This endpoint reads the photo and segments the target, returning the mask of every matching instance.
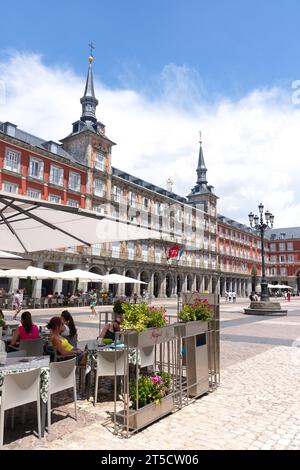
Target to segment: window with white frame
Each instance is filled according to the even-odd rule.
[[[51,194],[49,194],[48,198],[49,202],[60,203],[61,201],[61,197],[57,195]]]
[[[280,255],[280,263],[284,263],[286,260],[285,255]]]
[[[273,267],[271,267],[270,270],[270,275],[277,275],[277,268]]]
[[[113,186],[113,200],[116,202],[120,202],[121,200],[121,188],[117,186]]]
[[[28,188],[27,191],[27,195],[32,198],[39,199],[41,199],[41,191],[36,189],[30,188]]]
[[[155,261],[158,263],[162,262],[161,261],[161,251],[160,247],[156,247],[155,250]]]
[[[280,243],[279,246],[279,250],[281,251],[285,251],[286,249],[286,244],[284,243]]]
[[[129,196],[128,200],[129,198],[129,205],[132,207],[136,207],[136,193],[131,191],[130,190],[128,196]]]
[[[142,257],[143,261],[148,261],[148,246],[144,244],[142,246]]]
[[[20,168],[21,156],[20,152],[14,151],[15,150],[6,149],[5,155],[4,166],[5,169],[14,172],[20,173]]]
[[[287,255],[288,261],[289,263],[294,262],[294,255]]]
[[[200,255],[197,254],[196,256],[196,260],[195,261],[196,267],[200,267]]]
[[[96,151],[95,154],[95,168],[99,170],[104,171],[105,167],[105,160],[104,153],[100,151]]]
[[[42,180],[44,176],[44,162],[41,160],[37,159],[33,157],[30,157],[29,168],[29,176],[37,179]]]
[[[63,184],[63,180],[64,172],[63,168],[53,165],[51,165],[50,168],[50,177],[49,182],[56,185],[62,186]]]
[[[79,206],[79,204],[77,200],[69,199],[68,198],[67,203],[68,206],[78,208]]]
[[[120,243],[118,242],[114,242],[111,244],[112,248],[112,257],[119,257],[120,245]]]
[[[293,251],[294,247],[293,249],[293,242],[288,242],[287,245],[287,250],[289,251]]]
[[[270,251],[275,252],[276,250],[276,244],[275,243],[271,243],[270,246]]]
[[[3,191],[10,193],[18,193],[18,189],[20,187],[16,184],[10,182],[4,181],[3,182]]]
[[[81,181],[81,175],[75,172],[70,172],[69,175],[69,189],[71,189],[75,191],[80,191]]]
[[[104,182],[100,179],[96,178],[95,180],[94,178],[94,194],[97,196],[103,197],[104,195]]]
[[[285,267],[281,267],[283,268],[280,268],[280,275],[283,276],[287,275],[287,269]]]
[[[133,260],[134,258],[134,242],[128,242],[128,247],[127,245],[128,251],[128,258],[129,260]]]
[[[275,255],[271,255],[270,258],[270,262],[272,263],[276,263],[277,261],[277,256]]]

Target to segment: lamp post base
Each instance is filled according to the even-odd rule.
[[[255,315],[276,316],[287,316],[287,310],[282,310],[279,302],[267,302],[261,301],[259,302],[251,302],[249,308],[244,309],[244,313],[250,315]]]

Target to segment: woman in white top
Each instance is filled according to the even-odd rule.
[[[66,310],[62,312],[61,317],[64,326],[64,330],[60,333],[62,337],[67,337],[70,344],[71,344],[75,347],[77,347],[77,331],[72,315]]]

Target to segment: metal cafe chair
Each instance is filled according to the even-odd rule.
[[[19,349],[23,350],[27,353],[24,355],[30,357],[35,356],[42,356],[43,354],[44,341],[43,338],[37,338],[39,339],[21,340],[20,342]]]
[[[3,448],[4,428],[4,419],[5,411],[33,402],[37,402],[37,411],[38,433],[39,438],[41,438],[41,426],[40,403],[40,368],[23,372],[4,375],[3,380],[1,401],[0,404],[0,448]]]
[[[74,396],[75,418],[77,421],[77,413],[76,380],[75,372],[76,370],[76,358],[72,358],[72,359],[60,362],[54,362],[50,363],[50,370],[48,392],[47,412],[48,418],[48,433],[50,433],[51,421],[51,396],[56,393],[72,388]]]
[[[97,401],[98,387],[99,377],[106,376],[124,376],[124,365],[125,355],[124,351],[98,351],[97,354],[95,373],[95,383],[94,406],[95,406]],[[115,361],[115,354],[117,355],[116,362]]]

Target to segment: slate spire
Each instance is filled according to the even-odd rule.
[[[98,104],[98,101],[95,96],[93,77],[92,64],[94,59],[93,56],[92,51],[94,47],[91,43],[90,45],[91,49],[89,60],[89,65],[88,72],[85,89],[84,94],[80,101],[82,105],[82,115],[80,119],[88,124],[89,122],[93,123],[97,123],[96,112],[96,108]]]

